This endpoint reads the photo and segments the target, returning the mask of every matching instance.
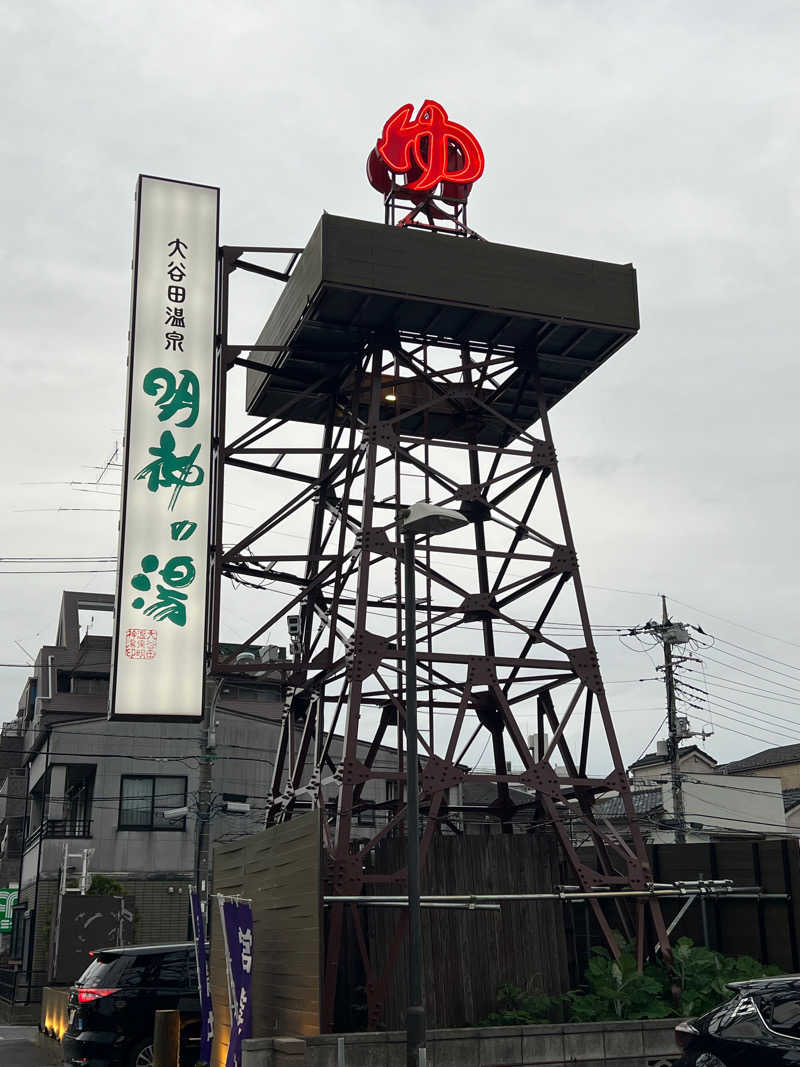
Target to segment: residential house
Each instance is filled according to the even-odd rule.
[[[695,745],[680,747],[678,760],[682,791],[687,843],[715,841],[734,836],[768,837],[785,835],[787,826],[781,782],[778,777],[762,777],[756,780],[742,775],[720,776],[716,759]],[[645,840],[651,843],[674,842],[675,832],[671,766],[666,757],[666,747],[662,743],[656,752],[647,754],[630,766],[634,808]],[[600,799],[595,813],[622,828],[624,824],[622,801],[618,796]]]
[[[783,789],[783,797],[784,809],[787,827],[791,831],[800,831],[800,788]]]
[[[716,768],[718,774],[726,774],[779,778],[785,790],[800,789],[800,744],[792,744],[762,750],[752,755]]]
[[[134,902],[136,941],[156,943],[185,938],[189,930],[188,889],[202,873],[203,855],[213,842],[262,829],[284,708],[279,685],[261,680],[210,682],[208,689],[215,706],[213,738],[201,723],[108,721],[107,715],[111,638],[80,631],[81,612],[113,612],[113,596],[64,592],[55,643],[41,648],[20,699],[17,717],[5,732],[20,738],[19,762],[24,768],[21,856],[17,861],[19,892],[11,953],[34,991],[47,981],[51,926],[59,895],[61,872],[76,873],[87,849],[89,873],[102,873],[119,882]],[[213,804],[208,837],[200,850],[198,808],[203,795]],[[364,799],[384,801],[384,782],[367,782]],[[226,805],[250,805],[244,813],[230,813]],[[336,761],[342,747],[333,742],[330,755]],[[375,762],[379,768],[388,755],[381,750]],[[9,808],[5,827],[13,826]]]
[[[25,771],[22,765],[22,739],[20,727],[15,721],[4,725],[0,729],[0,960],[9,956],[11,917],[14,901],[14,893],[18,888],[19,869],[22,841],[25,804]]]
[[[656,751],[644,755],[629,766],[628,770],[635,788],[637,782],[649,782],[671,778],[671,767],[668,757],[667,742],[659,742]],[[717,766],[717,761],[697,745],[690,745],[678,748],[678,765],[681,773],[698,773],[705,774],[712,773]]]

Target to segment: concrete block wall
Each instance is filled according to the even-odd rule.
[[[117,879],[124,886],[126,893],[134,897],[136,910],[135,933],[135,944],[156,944],[190,940],[189,927],[190,918],[189,907],[189,889],[192,881],[184,877],[165,879],[130,879],[123,876]]]
[[[679,1056],[673,1035],[677,1020],[672,1020],[441,1030],[428,1032],[428,1067],[562,1067],[566,1064],[579,1064],[583,1067],[666,1067]],[[261,1038],[244,1042],[243,1067],[337,1067],[337,1034],[300,1038]],[[343,1035],[345,1042],[345,1067],[405,1067],[405,1031]]]
[[[189,927],[189,887],[192,883],[184,876],[166,880],[144,879],[131,879],[115,876],[125,889],[135,900],[136,916],[134,940],[136,944],[155,944],[190,940]],[[32,968],[36,972],[46,972],[48,967],[50,935],[55,915],[58,884],[55,880],[43,881],[39,885],[35,939]],[[29,886],[20,893],[20,903],[32,908],[35,895],[35,886]]]

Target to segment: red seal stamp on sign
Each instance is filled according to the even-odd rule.
[[[157,631],[153,629],[130,628],[125,631],[125,654],[128,658],[150,660],[154,659],[156,655],[157,639]]]

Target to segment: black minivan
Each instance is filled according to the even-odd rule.
[[[683,1054],[673,1067],[784,1067],[800,1065],[800,975],[791,975],[733,982],[727,986],[734,994],[730,1000],[697,1019],[687,1020],[676,1027],[676,1041]]]
[[[200,1032],[200,1009],[193,942],[176,944],[101,949],[90,953],[91,962],[70,991],[68,1006],[68,1027],[62,1039],[63,1062],[70,1067],[151,1067],[153,1060],[153,1031],[156,1010],[181,1010],[182,1059],[192,1064],[198,1052]]]

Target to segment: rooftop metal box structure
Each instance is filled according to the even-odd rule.
[[[254,352],[252,358],[278,370],[273,374],[248,370],[247,411],[256,416],[270,416],[319,378],[351,364],[373,337],[390,348],[391,337],[498,351],[537,349],[543,388],[550,408],[639,330],[636,278],[634,267],[531,250],[479,240],[455,238],[323,214],[257,341],[259,345],[282,346],[281,352]],[[530,426],[538,417],[535,389],[521,384],[522,371],[491,401],[502,411],[505,404],[519,422]],[[308,422],[325,422],[328,410],[325,388],[309,396],[290,418]],[[426,400],[416,391],[405,395],[398,389],[398,414]],[[452,415],[442,410],[439,432],[453,436]],[[421,417],[410,415],[401,432],[414,434]]]

